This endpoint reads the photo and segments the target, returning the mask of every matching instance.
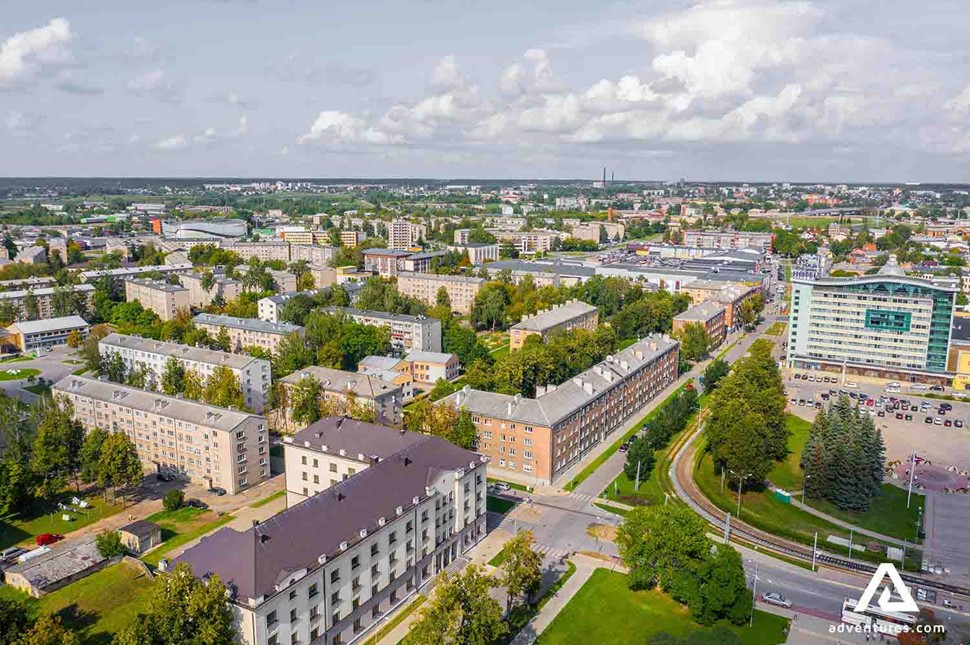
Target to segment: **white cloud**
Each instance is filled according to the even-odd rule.
[[[465,84],[465,78],[460,69],[456,59],[454,55],[448,55],[441,59],[434,69],[432,76],[432,82],[435,86],[448,89],[459,87]]]
[[[154,149],[159,150],[178,150],[186,148],[189,146],[189,138],[182,134],[181,134],[157,140],[153,146]]]
[[[36,131],[43,119],[39,115],[27,114],[17,110],[10,110],[4,120],[4,125],[11,136],[18,137],[28,137],[33,135]]]
[[[311,126],[310,131],[299,138],[299,143],[315,142],[337,144],[366,144],[383,145],[403,142],[403,138],[399,136],[392,136],[367,123],[364,119],[345,112],[326,110],[320,112]]]
[[[51,69],[60,67],[72,61],[71,43],[74,37],[69,21],[64,18],[56,18],[51,20],[44,26],[14,34],[0,44],[0,86],[10,86],[36,77]]]
[[[525,63],[514,63],[503,72],[499,84],[502,92],[509,95],[517,95],[531,92],[540,93],[560,89],[554,78],[551,64],[546,49],[534,48],[526,51],[523,56]]]
[[[965,118],[970,116],[970,84],[968,84],[959,94],[948,101],[944,105],[944,109],[957,118]]]
[[[155,68],[128,80],[125,87],[133,94],[141,96],[150,96],[163,101],[174,101],[180,92],[180,84],[169,76],[163,68]]]

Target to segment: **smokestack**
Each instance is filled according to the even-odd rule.
[[[603,179],[602,179],[604,188],[606,185],[606,174],[607,170],[606,167],[603,167]]]

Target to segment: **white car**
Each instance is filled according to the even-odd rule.
[[[910,389],[914,391],[923,391],[927,390],[927,386],[924,384],[912,384],[911,386],[910,384]]]
[[[793,603],[780,594],[775,592],[765,592],[761,597],[764,603],[786,608],[791,608]]]
[[[845,387],[850,388],[858,388],[858,384],[855,382],[850,381],[845,383]]]

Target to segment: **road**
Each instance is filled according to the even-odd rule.
[[[38,358],[27,361],[17,361],[0,363],[0,370],[36,369],[41,371],[40,377],[47,379],[55,383],[84,365],[77,363],[67,363],[66,361],[80,361],[79,357],[69,348],[64,346],[54,348],[49,352],[42,353]],[[38,397],[32,393],[23,390],[22,386],[28,384],[23,380],[0,381],[0,388],[9,396],[20,399],[28,404],[34,402]]]

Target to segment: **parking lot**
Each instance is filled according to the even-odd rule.
[[[955,401],[942,401],[925,398],[930,389],[912,389],[903,385],[898,392],[890,391],[876,383],[852,381],[849,375],[843,384],[839,375],[799,370],[785,372],[791,413],[810,420],[814,419],[816,409],[844,393],[856,402],[863,398],[862,409],[871,414],[877,428],[882,429],[887,451],[887,460],[905,460],[916,451],[918,455],[942,466],[970,467],[970,403]],[[795,378],[796,374],[802,376],[811,378]]]

